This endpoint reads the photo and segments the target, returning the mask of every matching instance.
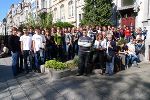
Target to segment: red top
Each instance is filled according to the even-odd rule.
[[[124,32],[125,36],[128,36],[126,37],[131,36],[131,34],[130,30],[125,30]]]

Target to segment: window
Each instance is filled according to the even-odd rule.
[[[79,13],[79,21],[81,21],[82,17],[81,13],[80,15]]]
[[[47,0],[42,0],[41,3],[41,8],[47,8]]]
[[[37,8],[39,8],[39,1],[37,0]]]
[[[31,4],[31,8],[32,10],[36,8],[36,2],[34,2]]]
[[[134,4],[134,0],[122,0],[122,6],[129,6]]]
[[[65,12],[64,5],[61,5],[60,8],[60,19],[63,21],[65,18]]]
[[[57,8],[55,8],[54,11],[54,21],[57,21]]]
[[[69,17],[73,17],[74,16],[74,12],[73,1],[69,1],[68,6],[68,13]]]

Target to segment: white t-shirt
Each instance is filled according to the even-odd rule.
[[[41,47],[42,49],[42,45],[44,41],[42,36],[37,34],[34,34],[32,38],[32,40],[33,40],[35,44],[35,49],[34,47],[35,51],[39,51],[40,49]]]
[[[101,43],[102,48],[107,48],[106,44],[107,40],[105,38]]]
[[[20,40],[23,44],[23,50],[31,50],[32,41],[32,37],[28,35],[22,35],[20,38]]]
[[[129,50],[128,53],[131,54],[135,54],[135,45],[129,42],[127,45]]]
[[[94,44],[94,48],[98,48],[96,49],[103,47],[101,45],[101,41],[99,41],[95,40]]]

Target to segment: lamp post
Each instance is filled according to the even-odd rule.
[[[3,20],[3,24],[5,27],[5,32],[4,41],[6,45],[7,43],[7,38],[6,25],[7,21],[5,17]]]

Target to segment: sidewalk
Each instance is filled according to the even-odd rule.
[[[32,72],[26,75],[20,75],[16,78],[13,77],[11,67],[10,68],[11,62],[11,58],[2,58],[4,59],[0,59],[0,100],[150,100],[150,64],[146,63],[140,64],[141,68],[131,68],[127,70],[120,72],[113,76],[92,75],[92,76],[88,77],[80,76],[82,77],[70,76],[54,82],[51,81],[48,74],[44,74],[34,73]]]

